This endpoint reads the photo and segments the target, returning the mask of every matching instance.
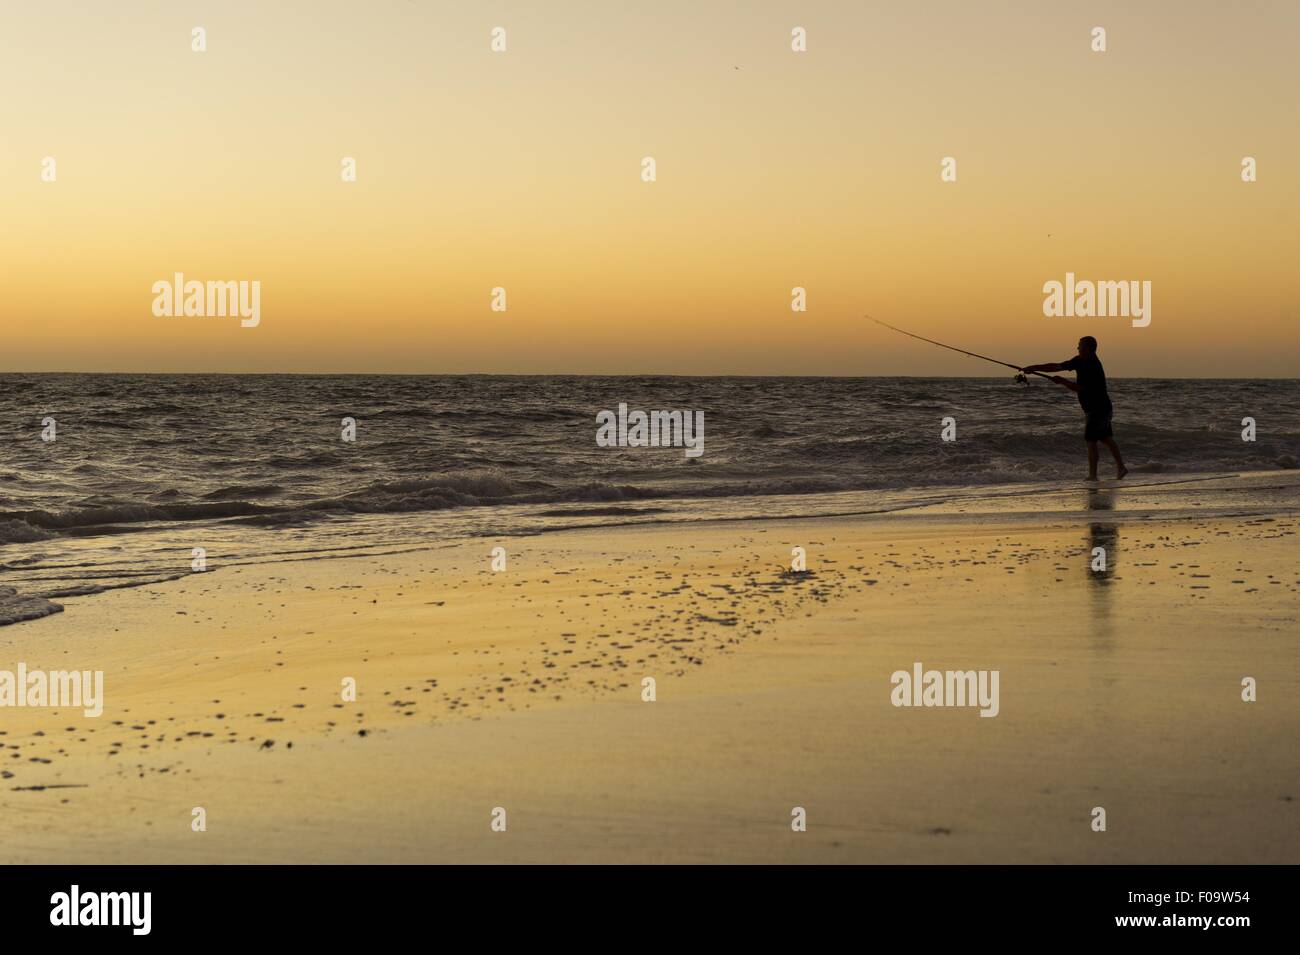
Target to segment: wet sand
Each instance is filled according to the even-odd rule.
[[[1106,490],[1088,496],[1090,513],[1058,511],[1060,501],[1018,501],[1015,513],[721,522],[572,531],[505,540],[483,539],[401,554],[224,568],[170,583],[63,601],[65,613],[0,629],[0,668],[104,669],[107,703],[98,720],[67,709],[0,709],[0,856],[6,862],[1265,862],[1300,862],[1300,693],[1296,484],[1284,481],[1265,513],[1143,516],[1107,511]],[[892,706],[890,675],[918,662],[927,668],[1000,671],[1000,712]],[[1241,679],[1258,680],[1258,702],[1241,702]],[[807,550],[807,573],[789,570],[794,546]],[[794,806],[807,810],[807,832],[790,830]],[[491,570],[492,547],[506,547],[507,569]],[[1106,808],[1107,831],[1091,831],[1092,809]],[[207,832],[191,831],[192,808],[206,810]],[[357,680],[356,702],[340,699],[344,678]],[[506,809],[506,832],[491,830],[493,808]],[[642,701],[644,677],[656,680],[656,701]],[[1106,548],[1107,569],[1093,570],[1094,547]]]

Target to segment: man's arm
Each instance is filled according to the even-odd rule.
[[[1021,369],[1022,372],[1053,372],[1063,370],[1073,370],[1072,360],[1065,363],[1048,363],[1028,366]],[[1050,380],[1076,393],[1080,391],[1079,385],[1075,382],[1058,376],[1052,376]]]
[[[1076,393],[1080,391],[1079,385],[1075,382],[1059,376],[1053,376],[1050,380],[1063,386]]]

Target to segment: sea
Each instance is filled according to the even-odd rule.
[[[942,505],[1080,484],[1086,469],[1082,414],[1072,393],[1043,380],[1022,384],[1007,378],[918,378],[56,374],[0,374],[0,625],[53,612],[57,599],[173,580],[194,572],[199,548],[207,572],[230,566],[445,546],[470,538],[529,535],[571,528],[653,522],[905,513]],[[1110,379],[1115,431],[1135,485],[1206,475],[1295,469],[1300,455],[1300,380]],[[680,447],[603,446],[596,441],[599,414],[627,410],[703,413],[703,454],[690,456]],[[1102,474],[1113,468],[1103,449]]]

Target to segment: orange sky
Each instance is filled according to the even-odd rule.
[[[1082,333],[1096,335],[1111,375],[1294,377],[1300,342],[1300,68],[1294,55],[1300,3],[1140,3],[574,2],[471,4],[416,2],[49,2],[0,5],[0,275],[0,370],[801,374],[1001,374],[994,368],[879,330],[862,313],[1013,362],[1060,360]],[[155,318],[151,285],[180,271],[194,279],[261,281],[261,325],[242,329],[237,318]],[[1153,322],[1044,317],[1042,284],[1070,271],[1082,279],[1151,281]],[[1091,27],[1107,27],[1108,52],[1090,52]],[[957,158],[958,182],[939,181],[941,157]],[[808,312],[790,311],[791,287],[808,288]],[[1241,157],[1258,159],[1259,182],[1241,182]],[[808,29],[808,53],[790,51],[792,27]],[[358,182],[340,181],[341,157],[357,158]],[[508,52],[491,52],[489,30],[506,27]],[[492,287],[507,289],[508,312],[489,310]],[[641,182],[640,159],[655,157],[659,181]],[[207,28],[207,53],[190,51],[193,26]],[[57,182],[40,181],[44,156],[56,157]]]

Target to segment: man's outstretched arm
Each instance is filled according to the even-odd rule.
[[[1080,389],[1079,385],[1075,382],[1059,376],[1053,376],[1050,380],[1076,393],[1079,393]]]
[[[1046,363],[1027,366],[1020,369],[1024,373],[1036,372],[1054,372],[1064,370],[1062,365],[1058,363]]]

